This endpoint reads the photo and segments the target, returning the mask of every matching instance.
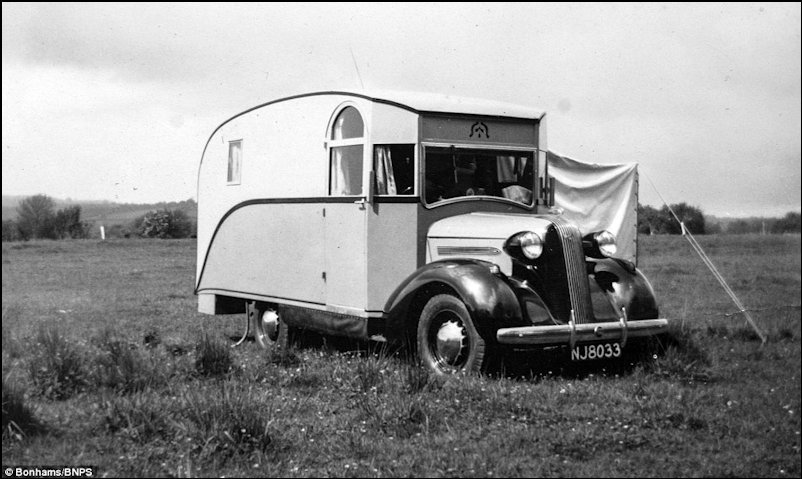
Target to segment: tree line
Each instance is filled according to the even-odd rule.
[[[800,213],[790,212],[782,218],[753,218],[733,220],[725,224],[706,222],[702,209],[683,203],[657,208],[650,206],[638,205],[638,233],[643,234],[682,234],[681,227],[674,215],[679,219],[692,234],[719,234],[769,233],[773,234],[800,233],[802,222]],[[23,199],[17,208],[17,219],[2,221],[2,241],[12,241],[37,239],[89,238],[93,223],[81,220],[81,205],[73,205],[57,210],[55,201],[47,195],[40,194]],[[186,238],[196,236],[197,223],[182,209],[160,209],[146,213],[126,225],[110,225],[107,231],[109,237]]]
[[[706,234],[706,227],[704,215],[701,209],[684,203],[669,206],[664,205],[660,210],[649,206],[638,205],[638,232],[641,234],[682,234],[681,227],[675,216],[683,223],[688,231],[693,234]]]
[[[17,240],[44,239],[88,238],[91,224],[81,220],[81,207],[77,205],[72,205],[56,211],[54,200],[46,195],[35,195],[22,200],[17,209],[18,216],[16,220],[3,220],[2,227],[2,241]]]
[[[797,233],[802,232],[802,214],[795,212],[790,212],[781,218],[771,218],[767,219],[761,218],[754,218],[738,219],[733,221],[728,224],[723,232],[731,234],[761,233],[766,234],[774,234]]]
[[[57,210],[55,201],[47,195],[40,194],[23,199],[17,208],[17,219],[2,220],[2,241],[13,241],[37,239],[82,239],[89,238],[93,229],[93,223],[81,219],[82,210],[80,205],[73,205]],[[177,209],[161,209],[146,213],[137,218],[128,225],[111,225],[108,230],[111,236],[166,238],[184,238],[196,235],[196,224],[185,211]]]
[[[790,212],[781,218],[753,218],[739,219],[726,222],[711,222],[707,221],[701,209],[684,203],[668,205],[658,209],[650,206],[638,205],[638,233],[643,234],[682,234],[681,227],[677,217],[691,234],[737,234],[756,233],[773,234],[800,233],[802,229],[802,214],[795,212]]]

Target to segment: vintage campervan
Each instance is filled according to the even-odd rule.
[[[571,171],[573,163],[547,151],[544,113],[524,106],[440,95],[403,93],[319,92],[278,99],[237,114],[218,127],[207,141],[199,167],[196,293],[200,312],[212,314],[246,313],[258,343],[265,348],[283,347],[291,327],[375,340],[410,341],[423,363],[435,372],[481,371],[506,349],[564,347],[566,361],[620,356],[629,340],[664,332],[668,321],[660,319],[652,287],[635,265],[637,180],[632,168],[601,174],[608,180],[592,181],[600,165]]]

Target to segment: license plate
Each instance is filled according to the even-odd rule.
[[[622,353],[622,351],[619,343],[603,343],[601,344],[590,344],[575,346],[571,352],[571,361],[580,361],[619,357]]]

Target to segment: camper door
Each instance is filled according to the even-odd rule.
[[[366,231],[368,184],[368,148],[363,118],[355,106],[346,103],[335,113],[328,142],[329,166],[329,197],[324,210],[324,230],[326,301],[327,309],[347,314],[357,314],[365,310],[367,296]]]

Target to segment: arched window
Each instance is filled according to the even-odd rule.
[[[356,138],[362,138],[364,133],[364,124],[360,114],[355,108],[349,106],[342,110],[335,120],[332,130],[332,140],[340,140]]]
[[[360,114],[354,107],[348,106],[341,111],[333,122],[331,134],[330,149],[330,196],[357,196],[362,195],[362,186],[364,135],[364,123]]]

